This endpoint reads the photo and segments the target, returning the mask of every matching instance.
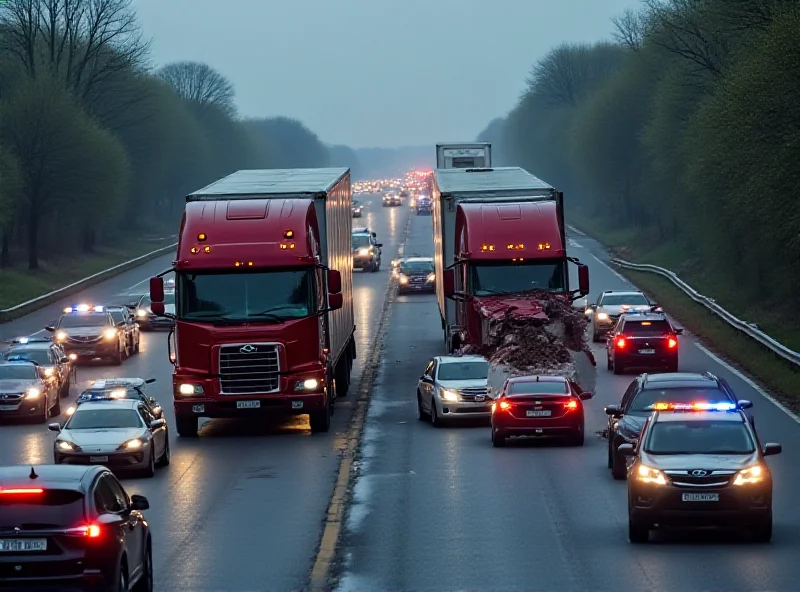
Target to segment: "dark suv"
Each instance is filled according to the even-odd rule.
[[[608,467],[615,479],[624,479],[626,475],[626,465],[624,456],[619,454],[618,449],[623,443],[636,444],[646,420],[654,410],[656,402],[679,403],[692,403],[697,401],[714,402],[728,402],[736,404],[739,409],[749,409],[754,405],[749,400],[738,400],[733,390],[725,380],[710,373],[683,373],[641,374],[628,386],[619,405],[610,405],[605,408],[608,419],[607,435],[608,439]],[[754,419],[750,416],[750,421],[754,425]]]
[[[664,313],[651,312],[645,313],[622,313],[614,329],[607,339],[607,368],[617,374],[623,374],[627,368],[654,369],[665,369],[669,372],[678,372],[678,337],[684,330],[673,327]]]
[[[46,330],[54,334],[54,341],[59,344],[67,354],[74,354],[80,359],[110,358],[115,365],[120,365],[127,355],[128,350],[123,323],[117,324],[110,313],[100,306],[90,307],[82,306],[67,308],[57,323],[46,327]]]
[[[0,467],[0,589],[18,590],[32,588],[64,591],[90,589],[128,590],[137,588],[153,590],[152,542],[150,528],[141,511],[149,509],[148,499],[139,495],[129,496],[120,483],[106,467],[98,466],[55,465]]]
[[[375,272],[379,271],[381,265],[382,243],[378,243],[376,233],[372,232],[367,228],[353,228],[351,237],[351,241],[353,254],[353,265],[354,269],[361,269],[365,271]]]

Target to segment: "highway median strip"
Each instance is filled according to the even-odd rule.
[[[323,522],[324,526],[317,553],[310,575],[309,589],[316,592],[333,590],[331,578],[337,555],[337,549],[351,496],[354,482],[357,476],[354,464],[360,445],[364,429],[371,396],[371,389],[378,372],[382,348],[388,330],[390,311],[396,293],[397,279],[392,275],[387,286],[375,336],[364,365],[358,388],[358,396],[355,402],[355,407],[346,434],[335,487]],[[398,245],[398,255],[402,257],[402,252],[410,230],[412,218],[409,214]]]

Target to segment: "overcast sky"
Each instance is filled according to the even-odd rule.
[[[523,90],[532,63],[561,41],[592,42],[610,37],[612,29],[610,18],[626,8],[639,6],[635,0],[135,0],[145,33],[153,39],[153,59],[157,65],[183,60],[204,61],[220,71],[235,84],[239,109],[246,116],[287,116],[300,119],[326,143],[343,143],[355,147],[419,145],[447,141],[473,140],[490,120],[511,110]]]

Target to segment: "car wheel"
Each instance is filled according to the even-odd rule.
[[[134,354],[136,354],[140,353],[140,337],[137,337],[135,343],[134,350]]]
[[[117,354],[113,357],[112,362],[113,360],[113,365],[118,366],[122,365],[123,359],[124,359],[123,350],[121,346],[118,346]]]
[[[42,404],[43,409],[36,417],[36,422],[41,424],[42,423],[46,423],[50,415],[50,408],[46,398]]]
[[[612,469],[613,465],[613,458],[612,447],[610,441],[611,436],[609,436],[609,444],[607,448],[607,467],[608,469]]]
[[[772,538],[773,530],[773,522],[771,512],[769,516],[764,522],[752,529],[752,537],[755,543],[770,543]]]
[[[53,416],[57,416],[61,414],[60,396],[57,394],[55,403],[51,408],[51,415]]]
[[[116,586],[112,586],[110,590],[115,590],[115,592],[129,592],[129,581],[128,570],[127,565],[124,559],[119,566],[119,573]]]
[[[70,380],[68,379],[62,387],[59,393],[60,398],[65,398],[69,397],[71,384]]]
[[[154,581],[152,555],[152,544],[149,538],[146,544],[147,546],[144,555],[142,565],[142,575],[134,588],[134,592],[152,592],[154,588]]]
[[[613,365],[611,359],[611,358],[607,353],[607,370],[609,371],[613,371]]]
[[[600,343],[602,340],[602,334],[598,333],[598,332],[597,328],[593,325],[592,330],[592,341],[595,343]]]
[[[431,402],[431,407],[430,416],[432,425],[437,428],[442,426],[442,421],[438,414],[438,412],[435,401],[432,397]]]
[[[613,371],[615,375],[621,375],[623,374],[625,370],[624,366],[621,361],[615,359],[613,363]]]
[[[507,442],[506,437],[502,435],[492,426],[491,437],[492,443],[494,447],[505,447]]]
[[[155,476],[156,469],[155,448],[151,443],[151,449],[149,457],[149,461],[147,466],[143,472],[143,476],[147,478],[151,478]]]
[[[629,531],[628,538],[631,543],[638,544],[647,543],[649,540],[649,527],[635,522],[629,518]]]
[[[585,440],[584,429],[583,425],[569,437],[569,444],[572,446],[577,446],[579,447],[584,445]]]
[[[612,464],[611,468],[612,476],[615,480],[625,480],[627,477],[627,469],[625,460],[612,448],[612,458],[611,460]]]
[[[170,442],[169,437],[169,433],[165,437],[165,449],[163,455],[158,460],[158,466],[165,467],[169,465],[171,460]]]
[[[428,419],[428,414],[424,410],[422,402],[422,396],[419,390],[417,392],[417,400],[418,418],[420,421],[424,421]]]

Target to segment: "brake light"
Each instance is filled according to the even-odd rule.
[[[500,401],[498,404],[499,409],[504,410],[504,411],[510,409],[512,405],[509,402],[505,401]]]
[[[577,401],[575,400],[571,400],[564,404],[567,410],[572,410],[577,409],[578,405]]]
[[[18,495],[31,494],[42,494],[44,490],[40,488],[18,488],[14,489],[0,489],[0,494]]]
[[[668,340],[668,347],[669,349],[673,349],[677,347],[677,341],[674,337],[670,337]]]
[[[89,538],[96,538],[100,537],[101,533],[101,529],[99,525],[92,524],[69,529],[66,532],[66,534],[74,536],[79,536]]]
[[[626,341],[624,336],[620,336],[616,338],[615,344],[617,349],[622,349],[626,346]]]

